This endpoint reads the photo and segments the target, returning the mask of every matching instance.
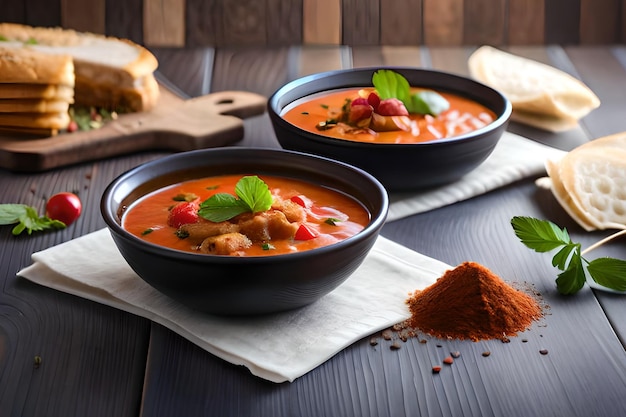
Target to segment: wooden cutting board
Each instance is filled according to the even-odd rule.
[[[76,163],[100,159],[144,150],[161,150],[182,151],[223,146],[235,143],[243,138],[244,131],[242,119],[264,113],[268,99],[258,94],[240,91],[230,91],[218,92],[186,100],[179,97],[165,87],[161,87],[161,93],[158,104],[152,111],[120,115],[117,120],[108,122],[100,129],[61,134],[45,138],[32,138],[0,135],[0,167],[8,170],[29,172],[42,171]]]

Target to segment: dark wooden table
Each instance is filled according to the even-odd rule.
[[[566,228],[585,247],[607,235],[609,231],[586,233],[571,220],[548,192],[536,188],[533,177],[470,200],[386,224],[381,234],[424,254],[453,265],[468,260],[479,261],[507,280],[532,282],[550,308],[544,321],[508,343],[497,341],[466,342],[433,340],[423,344],[412,338],[395,352],[383,343],[373,348],[366,337],[293,383],[275,384],[254,377],[244,368],[226,363],[159,325],[124,312],[34,284],[15,275],[18,270],[30,264],[30,254],[104,227],[99,211],[99,199],[106,185],[117,175],[141,163],[162,156],[164,152],[152,151],[31,174],[0,171],[0,203],[19,202],[42,208],[46,197],[58,191],[78,191],[84,205],[84,215],[65,231],[13,237],[8,226],[0,228],[0,287],[0,416],[370,416],[626,416],[626,297],[586,288],[575,296],[559,296],[553,286],[557,271],[550,265],[551,257],[539,255],[520,245],[509,224],[512,215],[525,215],[549,219]],[[429,67],[467,74],[466,60],[473,48],[298,47],[267,50],[249,49],[155,50],[161,64],[160,73],[188,97],[223,90],[248,90],[268,96],[284,82],[311,72],[355,66],[406,65]],[[555,135],[512,123],[508,130],[567,151],[596,137],[626,130],[626,46],[564,47],[512,48],[513,52],[546,62],[581,78],[601,98],[602,106],[583,120],[579,128]],[[267,114],[245,121],[245,138],[239,145],[278,147]],[[621,238],[591,255],[626,258],[626,241]],[[463,355],[438,375],[431,374],[431,368],[453,349]]]

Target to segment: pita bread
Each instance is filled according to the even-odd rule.
[[[572,218],[578,222],[585,230],[604,229],[626,229],[626,132],[597,139],[576,148],[567,154],[559,161],[547,161],[546,168],[552,183],[551,189],[555,197]]]
[[[600,100],[588,87],[579,80],[564,72],[548,65],[499,50],[489,46],[482,46],[471,55],[468,62],[471,75],[476,79],[502,92],[511,102],[514,110],[523,112],[525,116],[519,120],[547,130],[555,131],[572,125],[572,121],[576,121],[585,116],[600,105]],[[544,116],[537,121],[528,115]]]
[[[575,128],[578,124],[578,120],[573,118],[560,118],[548,115],[534,113],[518,110],[514,110],[511,115],[511,120],[520,123],[535,127],[547,131],[556,133],[566,131]]]
[[[54,113],[67,112],[69,109],[69,102],[61,100],[19,99],[0,99],[0,113]]]

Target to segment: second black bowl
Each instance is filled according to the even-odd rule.
[[[496,119],[488,125],[472,132],[450,138],[413,144],[389,144],[356,142],[333,138],[306,131],[282,119],[283,110],[293,102],[313,94],[331,90],[372,86],[372,74],[382,68],[365,68],[334,71],[310,75],[290,82],[275,92],[268,100],[268,112],[280,145],[286,149],[315,154],[342,161],[366,170],[380,180],[387,189],[392,191],[421,189],[454,182],[480,165],[492,152],[506,128],[512,109],[510,102],[499,91],[466,77],[438,71],[413,68],[385,67],[403,75],[411,85],[454,93],[481,103],[496,114]]]

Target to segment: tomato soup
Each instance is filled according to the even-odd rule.
[[[364,142],[379,143],[396,143],[400,144],[426,142],[460,135],[484,127],[496,119],[496,114],[478,102],[447,92],[436,92],[449,102],[449,109],[435,116],[430,115],[410,114],[407,118],[408,122],[398,123],[403,127],[395,130],[374,132],[370,129],[356,129],[340,124],[332,128],[320,130],[318,126],[334,118],[341,113],[346,103],[364,95],[374,90],[370,88],[341,90],[317,94],[300,100],[293,105],[288,107],[282,116],[285,120],[302,129],[314,133],[339,139]],[[413,93],[424,89],[412,88]]]
[[[220,255],[249,256],[267,256],[304,251],[336,243],[360,232],[370,223],[370,212],[357,201],[342,193],[307,182],[276,176],[259,176],[267,186],[272,197],[272,208],[262,213],[245,213],[225,221],[213,222],[201,217],[196,221],[181,225],[172,225],[170,221],[173,212],[180,212],[181,204],[194,204],[202,202],[219,193],[235,195],[237,182],[244,176],[240,175],[226,175],[186,181],[150,193],[128,207],[122,217],[122,227],[134,235],[148,242],[182,251],[208,253],[220,245],[219,240],[227,240],[234,236],[235,241],[245,240],[245,245],[236,247],[227,253],[214,253]],[[196,229],[220,229],[217,237],[197,236]],[[280,217],[280,224],[271,223],[275,217]]]

